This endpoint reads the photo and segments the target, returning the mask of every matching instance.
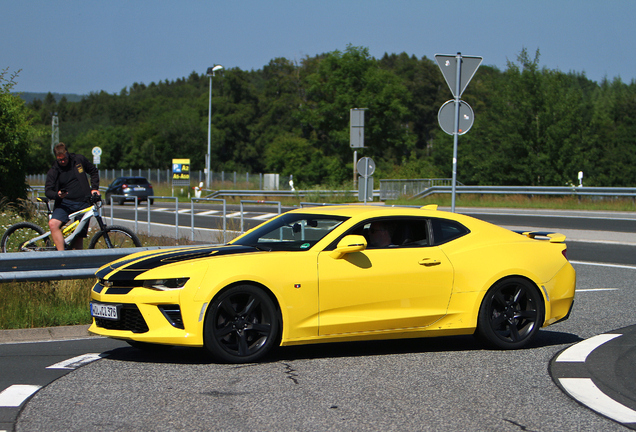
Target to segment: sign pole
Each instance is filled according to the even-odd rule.
[[[452,195],[451,212],[455,212],[456,190],[457,164],[457,154],[459,130],[459,120],[461,84],[461,64],[462,60],[461,53],[458,51],[456,58],[456,76],[455,107],[454,140],[453,149],[452,172]]]
[[[364,175],[363,173],[365,183],[364,186],[364,205],[368,204],[367,203],[368,185],[368,163],[365,164]]]
[[[357,171],[356,167],[357,163],[357,150],[354,150],[353,159],[353,188],[354,190],[357,189]]]
[[[460,100],[461,95],[484,58],[477,56],[462,56],[459,51],[455,56],[442,54],[436,54],[435,59],[454,97],[454,99],[447,102],[443,105],[438,114],[438,120],[443,131],[450,135],[454,135],[452,170],[452,198],[451,211],[455,213],[455,206],[457,175],[457,160],[458,136],[467,132],[473,124],[474,114],[469,105]],[[450,106],[451,101],[454,105],[454,110],[451,111]],[[452,68],[452,61],[455,60],[455,68]],[[464,73],[462,79],[462,68]],[[453,126],[451,130],[451,123]]]

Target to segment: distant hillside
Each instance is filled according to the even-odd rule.
[[[44,100],[47,94],[48,93],[42,93],[24,92],[20,94],[20,95],[23,100],[27,103],[29,103],[36,99]],[[61,98],[65,96],[68,102],[79,102],[85,96],[74,94],[66,94],[52,93],[56,100],[56,102],[59,102]]]

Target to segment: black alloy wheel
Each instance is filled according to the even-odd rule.
[[[229,363],[240,363],[253,362],[265,356],[274,346],[278,340],[279,326],[279,314],[275,305],[269,295],[259,288],[251,285],[239,285],[230,288],[222,293],[212,301],[206,315],[204,331],[204,341],[206,350],[217,360]]]
[[[544,308],[542,298],[536,286],[528,280],[518,277],[513,277],[498,282],[492,286],[485,296],[480,308],[478,320],[477,333],[487,344],[500,349],[517,349],[523,347],[533,339],[543,323],[544,317]]]

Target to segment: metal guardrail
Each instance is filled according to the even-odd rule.
[[[636,198],[636,188],[608,187],[572,187],[510,186],[456,186],[456,194],[500,194],[543,195],[560,195],[583,196],[627,197]],[[436,193],[452,193],[452,186],[433,186],[411,197],[411,199],[422,198],[429,196]]]
[[[21,252],[0,254],[0,283],[53,280],[72,279],[81,279],[92,278],[97,270],[103,265],[136,252],[160,249],[169,247],[141,247],[139,248],[104,249],[40,252]]]
[[[292,198],[297,197],[304,198],[308,196],[328,197],[331,196],[344,196],[349,195],[356,199],[358,195],[358,190],[325,190],[321,191],[315,190],[297,190],[293,191],[289,190],[219,190],[215,191],[210,191],[211,193],[205,197],[210,198],[235,197],[288,197]],[[380,189],[373,190],[373,197],[380,197]]]
[[[427,179],[380,179],[380,200],[397,199],[401,196],[410,197],[419,193],[431,187],[438,186],[452,186],[452,178],[429,178]],[[457,181],[457,185],[463,186],[463,184]]]

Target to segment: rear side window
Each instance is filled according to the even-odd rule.
[[[433,231],[433,240],[435,245],[439,245],[461,237],[469,233],[471,231],[460,223],[455,221],[443,219],[431,218],[431,224]]]

